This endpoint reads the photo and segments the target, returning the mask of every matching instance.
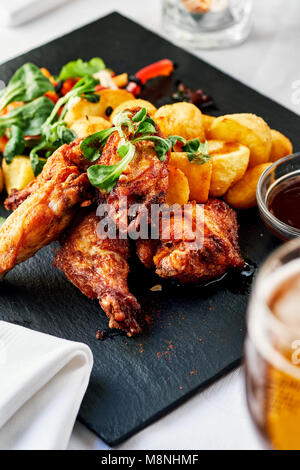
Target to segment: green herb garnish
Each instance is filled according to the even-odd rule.
[[[15,155],[23,153],[25,145],[24,135],[32,136],[39,135],[41,131],[41,127],[51,112],[54,107],[52,101],[45,97],[41,97],[29,103],[14,109],[10,112],[0,117],[0,136],[4,135],[4,134],[9,127],[10,131],[10,138],[5,148],[4,156],[8,164],[11,162]]]
[[[100,188],[105,192],[110,192],[114,187],[117,181],[123,172],[127,167],[134,156],[135,152],[135,146],[130,142],[126,142],[128,143],[123,143],[119,146],[118,153],[121,158],[120,162],[115,165],[94,165],[90,167],[87,172],[89,180],[93,186]]]
[[[0,228],[6,220],[6,218],[2,217],[0,217]]]
[[[26,103],[36,99],[36,98],[40,97],[49,91],[55,91],[54,87],[46,76],[42,73],[38,67],[31,63],[26,63],[15,72],[5,89],[1,91],[0,98],[0,110],[1,110],[10,103],[14,101],[22,101]]]
[[[59,80],[65,80],[69,78],[91,76],[96,73],[100,71],[105,69],[105,64],[101,58],[95,57],[89,61],[85,62],[81,59],[76,60],[70,62],[63,66],[60,72],[59,76]]]
[[[100,156],[109,136],[116,130],[114,127],[96,133],[89,136],[82,141],[81,145],[81,149],[84,155],[89,161],[93,162],[97,160]]]
[[[140,141],[150,141],[154,143],[155,148],[158,158],[163,162],[167,154],[174,146],[178,141],[185,145],[182,147],[187,153],[189,160],[199,164],[201,159],[210,158],[207,152],[207,145],[200,143],[199,139],[195,139],[187,142],[182,136],[170,136],[166,139],[158,136],[154,121],[150,118],[148,118],[146,108],[143,108],[134,115],[129,111],[123,111],[116,115],[113,121],[114,126],[110,128],[92,135],[83,140],[81,144],[81,149],[84,155],[88,160],[93,161],[97,160],[101,155],[108,138],[114,132],[118,132],[121,138],[117,152],[121,159],[116,165],[93,165],[88,170],[88,176],[92,185],[106,192],[111,191],[116,184],[120,176],[127,167],[135,155],[135,144]]]
[[[207,141],[203,143],[200,142],[198,138],[189,141],[184,145],[182,147],[182,151],[183,151],[187,153],[187,157],[189,161],[196,164],[201,165],[205,163],[210,160],[210,156],[208,150],[208,145]]]
[[[63,144],[68,144],[73,141],[76,137],[75,133],[70,129],[67,128],[64,118],[68,108],[68,104],[72,98],[79,97],[94,96],[94,101],[99,101],[99,95],[95,95],[95,87],[100,81],[90,77],[84,77],[64,96],[57,101],[51,112],[41,126],[40,129],[41,138],[39,142],[30,152],[30,160],[35,176],[37,176],[41,171],[45,162],[39,158],[38,152],[42,151],[46,152],[46,158],[50,155]],[[64,107],[59,119],[58,117],[58,112],[63,107]]]

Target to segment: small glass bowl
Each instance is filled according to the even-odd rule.
[[[270,230],[281,239],[285,241],[296,237],[300,237],[300,230],[281,221],[270,212],[268,208],[268,199],[271,192],[277,185],[290,178],[295,176],[300,175],[300,153],[296,153],[283,158],[277,161],[268,168],[265,171],[260,177],[257,188],[257,199],[260,216],[267,227]]]

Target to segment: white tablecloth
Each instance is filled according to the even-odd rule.
[[[293,86],[300,77],[299,61],[300,27],[300,0],[255,0],[255,25],[249,40],[239,47],[218,51],[200,51],[197,55],[299,114],[300,106],[293,98]],[[119,449],[259,449],[260,445],[254,432],[246,409],[242,369],[239,368],[202,392],[177,409],[122,444]],[[161,0],[109,0],[72,0],[59,9],[20,27],[12,29],[0,29],[0,62],[4,61],[100,17],[114,10],[118,11],[162,35],[160,15]],[[74,429],[69,445],[69,449],[99,449],[108,448],[105,444],[78,422]]]

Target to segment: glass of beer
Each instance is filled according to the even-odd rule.
[[[267,448],[282,450],[300,450],[300,278],[300,239],[298,238],[282,246],[265,262],[256,279],[248,310],[247,327],[247,336],[245,346],[245,354],[247,401],[252,418],[265,443]]]

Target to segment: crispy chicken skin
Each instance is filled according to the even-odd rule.
[[[5,200],[4,205],[7,210],[16,210],[19,205],[23,202],[34,192],[38,185],[36,181],[40,178],[37,178],[37,180],[35,179],[31,182],[23,189],[22,190],[12,189],[11,192]]]
[[[236,213],[224,201],[217,199],[210,199],[207,204],[203,205],[203,210],[199,212],[202,223],[197,223],[196,231],[199,246],[195,245],[196,238],[191,229],[195,216],[196,202],[190,205],[190,212],[184,222],[188,227],[183,237],[174,236],[177,228],[181,228],[182,218],[180,214],[174,215],[170,235],[161,234],[161,244],[154,257],[154,262],[157,274],[164,278],[175,279],[182,283],[193,283],[199,281],[205,281],[219,277],[231,268],[243,268],[244,262],[240,254],[238,242],[238,227]]]
[[[150,269],[152,268],[154,264],[154,260],[153,259],[157,251],[159,244],[160,246],[160,241],[158,240],[147,240],[140,239],[136,240],[136,252],[138,256],[138,257],[142,263],[146,268]]]
[[[127,279],[129,269],[127,261],[130,253],[128,240],[101,239],[97,232],[97,226],[99,219],[93,211],[79,217],[72,225],[68,231],[68,235],[62,241],[62,245],[54,260],[54,266],[62,270],[68,279],[88,297],[93,299],[97,298],[102,308],[108,317],[110,328],[118,328],[126,331],[128,336],[133,336],[141,331],[136,319],[140,312],[140,306],[136,299],[128,290]]]
[[[77,140],[69,145],[65,145],[58,149],[48,160],[40,176],[31,187],[30,193],[27,197],[6,220],[0,229],[0,277],[16,265],[32,256],[40,249],[59,237],[63,230],[68,226],[78,207],[82,204],[86,204],[91,199],[90,186],[87,175],[84,171],[86,164],[82,155]]]
[[[100,200],[110,205],[113,210],[110,215],[121,232],[127,232],[127,209],[137,203],[141,204],[141,209],[129,217],[128,233],[139,228],[143,208],[148,209],[150,214],[151,204],[161,204],[165,202],[166,195],[168,188],[168,174],[167,163],[169,154],[167,154],[164,162],[160,161],[156,153],[153,142],[147,141],[140,141],[135,144],[136,149],[134,158],[120,177],[116,185],[109,194],[100,193]],[[120,135],[115,131],[109,138],[106,144],[101,157],[100,163],[104,165],[112,165],[117,163],[121,160],[117,153],[118,145],[120,141]],[[120,208],[120,197],[127,197],[127,206]],[[132,111],[134,112],[139,111],[140,107]],[[158,135],[162,135],[157,127]]]

